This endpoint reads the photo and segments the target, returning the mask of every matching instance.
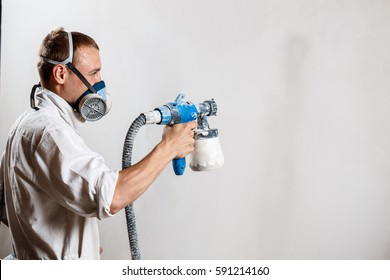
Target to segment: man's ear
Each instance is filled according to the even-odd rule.
[[[52,72],[53,76],[54,79],[57,83],[62,85],[65,81],[65,78],[67,74],[67,70],[65,65],[60,64],[56,64],[53,68]]]

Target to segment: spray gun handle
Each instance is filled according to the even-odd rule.
[[[186,159],[184,158],[177,158],[179,159],[174,159],[172,160],[172,164],[174,171],[176,175],[183,175],[186,167]]]
[[[156,112],[159,112],[160,116],[160,120],[157,124],[169,125],[173,125],[181,123],[184,123],[196,120],[198,116],[198,113],[196,105],[190,102],[184,101],[184,94],[179,94],[175,100],[175,101],[162,106],[155,109]],[[186,167],[186,162],[185,158],[173,159],[172,164],[173,168],[176,175],[183,175]]]

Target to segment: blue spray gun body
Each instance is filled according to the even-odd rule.
[[[208,127],[206,116],[216,115],[217,111],[217,104],[213,99],[202,102],[204,103],[195,104],[191,102],[183,100],[185,96],[183,94],[179,94],[174,102],[170,102],[162,106],[158,107],[153,111],[148,112],[144,114],[146,118],[146,124],[152,124],[154,123],[162,125],[173,125],[181,123],[185,123],[197,120],[199,126],[203,127],[205,125]],[[179,158],[172,161],[174,171],[176,175],[183,175],[184,171],[186,167],[186,162],[185,158]]]

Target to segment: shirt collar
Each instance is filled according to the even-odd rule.
[[[71,126],[75,129],[78,129],[85,121],[78,112],[77,112],[61,97],[55,93],[45,88],[41,88],[41,89],[37,91],[36,95],[38,102],[38,107],[50,107],[54,109],[58,112],[60,117]]]

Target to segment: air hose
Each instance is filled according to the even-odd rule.
[[[141,114],[134,120],[129,129],[126,135],[124,143],[122,158],[122,169],[126,169],[132,165],[132,151],[135,137],[141,127],[146,124],[146,118],[144,114]],[[131,255],[132,260],[141,260],[140,252],[138,244],[138,240],[136,226],[135,214],[133,204],[131,204],[125,207],[125,211],[127,226]]]

